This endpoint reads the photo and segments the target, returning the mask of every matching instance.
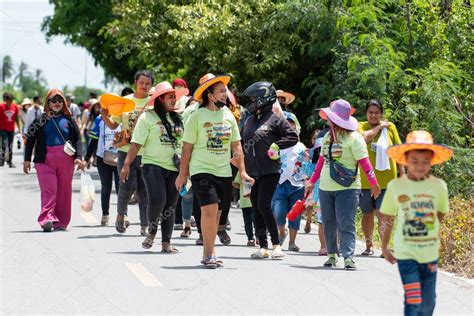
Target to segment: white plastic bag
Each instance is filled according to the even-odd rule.
[[[376,164],[375,169],[380,171],[389,170],[390,170],[390,163],[389,158],[387,152],[387,150],[389,146],[389,141],[387,132],[387,128],[383,128],[381,132],[381,134],[377,142],[376,157]]]
[[[89,212],[93,210],[93,206],[95,199],[95,187],[92,179],[90,175],[84,171],[81,175],[81,180],[80,201],[81,209],[85,212]]]

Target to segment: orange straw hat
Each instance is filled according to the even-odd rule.
[[[388,148],[387,153],[391,159],[398,163],[403,165],[407,165],[405,155],[408,151],[415,150],[431,150],[433,153],[433,157],[431,161],[431,165],[435,165],[443,163],[449,160],[453,155],[453,151],[448,147],[444,145],[437,144],[433,144],[433,140],[432,136],[429,132],[421,130],[411,132],[407,135],[407,139],[405,144],[397,145]]]
[[[150,99],[148,103],[150,105],[154,105],[154,102],[156,98],[167,93],[171,92],[175,92],[176,96],[176,100],[178,100],[183,96],[189,94],[189,90],[186,88],[175,90],[172,85],[168,82],[167,81],[163,81],[158,84],[154,87],[154,92]]]
[[[277,97],[280,97],[285,98],[286,102],[286,105],[288,105],[292,103],[295,99],[296,98],[294,94],[287,92],[286,92],[282,90],[277,90],[276,93],[277,93]]]
[[[123,113],[132,111],[135,107],[134,101],[130,99],[122,97],[114,93],[108,93],[101,95],[99,101],[102,108],[107,108],[110,115],[119,116]]]
[[[201,85],[197,88],[194,94],[194,99],[198,101],[202,101],[202,95],[209,87],[218,82],[222,82],[226,87],[228,91],[227,86],[231,79],[231,75],[221,75],[216,77],[216,76],[211,73],[209,73],[200,78],[199,83]]]

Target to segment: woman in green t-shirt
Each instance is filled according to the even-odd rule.
[[[161,222],[162,246],[162,252],[175,253],[179,251],[170,244],[175,218],[175,211],[178,195],[175,185],[175,180],[179,173],[174,160],[175,154],[179,154],[180,146],[180,139],[183,133],[183,125],[178,114],[173,111],[176,101],[176,92],[169,82],[161,82],[156,86],[155,91],[149,102],[154,108],[143,113],[138,119],[131,141],[131,145],[120,174],[121,181],[126,181],[130,173],[130,166],[140,150],[142,154],[143,176],[148,197],[147,212],[149,228],[145,239],[142,244],[144,250],[152,247],[158,228],[158,222]]]
[[[362,211],[362,215],[361,224],[365,239],[366,245],[366,249],[360,254],[364,256],[369,256],[374,254],[373,247],[374,215],[376,214],[380,222],[379,211],[388,183],[397,177],[397,169],[400,175],[404,174],[404,166],[398,165],[386,155],[386,150],[389,146],[401,144],[400,138],[397,130],[394,124],[383,119],[383,106],[376,100],[370,100],[366,106],[367,121],[359,123],[359,131],[364,137],[367,147],[370,162],[374,167],[375,175],[379,183],[381,190],[381,194],[375,199],[370,193],[370,184],[365,175],[361,175],[361,181],[362,187],[359,205]],[[379,237],[381,234],[379,224]],[[384,139],[380,139],[383,133]]]
[[[254,180],[249,177],[245,169],[238,125],[234,116],[226,106],[228,96],[226,86],[230,80],[230,76],[222,75],[210,79],[202,83],[195,92],[194,98],[200,102],[200,107],[188,117],[183,138],[183,148],[179,175],[176,181],[176,187],[179,191],[187,180],[187,176],[190,174],[195,197],[201,209],[201,228],[203,236],[203,257],[202,264],[207,268],[223,267],[223,262],[216,257],[214,243],[222,210],[230,206],[232,191],[232,174],[230,163],[232,151],[237,162],[237,166],[240,171],[242,181],[248,181],[253,184]]]

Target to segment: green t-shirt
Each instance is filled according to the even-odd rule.
[[[199,103],[195,102],[186,108],[185,109],[182,114],[182,120],[184,125],[186,125],[187,121],[192,113],[198,109],[199,107]]]
[[[332,156],[334,160],[340,163],[347,168],[355,171],[358,160],[368,157],[367,148],[363,136],[357,131],[338,135],[337,140],[332,147]],[[326,191],[337,191],[351,189],[361,189],[360,173],[363,172],[359,167],[356,180],[352,183],[350,187],[344,187],[333,180],[330,175],[329,160],[329,155],[330,137],[331,133],[327,133],[324,137],[322,143],[321,155],[326,159],[321,173],[320,182],[320,189]]]
[[[134,110],[129,112],[122,113],[122,116],[112,116],[111,119],[117,123],[122,125],[122,130],[129,130],[132,135],[138,118],[142,112],[142,111],[147,104],[150,99],[149,96],[145,98],[141,99],[135,98],[133,93],[124,97],[130,99],[134,101],[136,106]],[[130,146],[126,145],[119,148],[118,150],[124,152],[128,152]],[[138,154],[142,155],[141,149]]]
[[[230,164],[231,154],[231,143],[240,140],[240,136],[238,126],[235,118],[229,110],[224,108],[217,111],[211,111],[204,107],[198,109],[191,114],[185,126],[183,141],[194,145],[190,163],[190,176],[201,173],[208,173],[218,177],[231,177],[232,175]]]
[[[369,156],[369,159],[374,169],[377,180],[381,189],[386,189],[388,183],[393,179],[397,178],[397,164],[391,159],[389,159],[390,163],[390,170],[379,171],[375,169],[376,163],[376,158],[377,142],[380,136],[381,132],[379,132],[377,136],[374,138],[370,144],[367,144],[367,148]],[[401,144],[401,141],[396,127],[393,123],[389,123],[389,127],[387,128],[388,136],[389,146]],[[372,126],[367,122],[362,122],[359,126],[359,132],[363,135],[363,132],[371,130]],[[362,172],[361,181],[362,185],[362,189],[370,189],[370,185],[365,173]]]
[[[245,197],[243,196],[243,192],[242,183],[240,175],[240,170],[239,173],[238,171],[234,180],[234,183],[239,184],[240,186],[239,192],[240,196],[240,203],[239,201],[240,207],[241,209],[245,208],[249,208],[253,206],[249,197]]]
[[[397,224],[394,236],[394,247],[395,257],[400,260],[412,259],[422,264],[432,262],[438,259],[439,255],[439,243],[438,234],[440,225],[437,216],[437,212],[446,213],[449,208],[447,184],[442,180],[431,175],[427,180],[417,181],[412,181],[405,175],[391,181],[388,185],[381,207],[380,212],[384,214],[397,217]]]
[[[166,129],[161,120],[154,110],[148,110],[138,118],[131,141],[140,145],[142,145],[143,150],[141,155],[143,164],[152,164],[157,165],[165,169],[173,171],[178,171],[173,162],[173,156],[175,152],[180,154],[182,145],[181,139],[183,132],[183,128],[176,128],[169,114],[166,115],[167,119],[170,123],[173,135],[177,140],[177,144],[173,145],[172,140],[168,135]]]

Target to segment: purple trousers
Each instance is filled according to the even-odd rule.
[[[46,158],[44,163],[36,163],[35,166],[41,193],[41,212],[38,218],[38,222],[41,227],[47,222],[52,221],[55,229],[60,228],[67,228],[71,217],[72,182],[74,171],[74,157],[66,155],[63,150],[63,146],[59,146],[49,147],[48,145],[47,150]]]

